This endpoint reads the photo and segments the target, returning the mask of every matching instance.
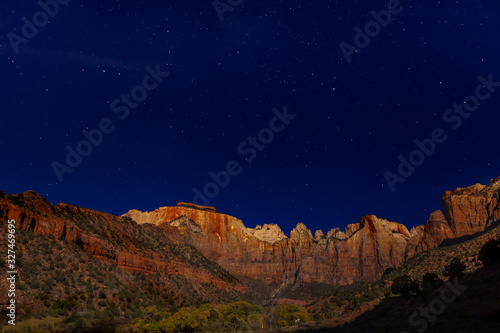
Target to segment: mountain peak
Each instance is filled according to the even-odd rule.
[[[32,190],[28,190],[28,191],[23,192],[17,195],[20,195],[26,198],[31,198],[41,200],[45,200],[45,198],[38,193]]]
[[[495,178],[497,179],[493,179],[491,180],[489,185],[487,185],[485,189],[487,190],[491,190],[495,191],[500,189],[500,177]]]
[[[490,184],[486,185],[483,185],[479,183],[466,187],[462,188],[458,188],[454,191],[445,191],[443,194],[443,198],[460,195],[481,195],[488,191],[495,192],[500,190],[500,177],[490,180]]]
[[[291,231],[290,236],[290,238],[298,241],[299,240],[303,238],[309,239],[313,239],[312,232],[308,229],[304,223],[300,222],[296,225],[296,227]]]
[[[254,228],[246,228],[247,233],[252,235],[257,238],[265,242],[273,244],[278,242],[284,239],[288,238],[277,224],[265,224],[262,226],[258,225]]]

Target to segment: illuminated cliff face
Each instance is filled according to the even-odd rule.
[[[151,223],[159,226],[177,237],[177,241],[191,244],[208,258],[215,261],[234,275],[248,277],[268,283],[318,282],[332,284],[345,284],[360,280],[367,281],[380,278],[387,269],[397,267],[406,259],[418,252],[439,246],[445,240],[482,231],[500,218],[500,211],[498,199],[500,181],[497,179],[487,186],[477,185],[443,194],[444,214],[439,211],[432,213],[426,224],[413,228],[410,233],[404,225],[378,218],[372,215],[362,217],[359,223],[349,224],[344,231],[333,229],[325,235],[318,230],[313,238],[311,231],[301,222],[291,232],[290,237],[286,236],[277,225],[267,224],[253,228],[246,228],[241,220],[218,212],[214,208],[181,203],[174,207],[163,207],[151,212],[141,212],[134,210],[124,214],[140,223]]]
[[[460,188],[452,192],[447,190],[443,195],[444,214],[449,224],[451,229],[454,233],[455,237],[460,237],[482,231],[500,219],[500,203],[499,199],[500,191],[500,176],[486,186],[478,184],[465,188]]]
[[[359,223],[349,225],[344,232],[332,230],[326,236],[321,232],[316,232],[314,238],[311,232],[303,223],[299,223],[291,232],[290,237],[286,236],[277,225],[267,224],[253,228],[246,228],[240,219],[216,212],[212,207],[192,206],[182,203],[175,207],[163,207],[151,212],[130,211],[125,215],[141,223],[152,223],[180,236],[179,242],[188,242],[210,259],[214,260],[234,275],[249,277],[266,283],[279,282],[277,283],[317,282],[333,284],[345,284],[360,280],[374,280],[389,267],[395,267],[404,260],[406,245],[410,235],[403,225],[371,216],[363,217]]]

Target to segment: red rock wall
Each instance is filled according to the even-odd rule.
[[[153,253],[154,260],[147,258],[142,254],[130,253],[129,251],[134,249],[133,245],[128,250],[116,248],[106,241],[97,238],[87,234],[71,222],[56,218],[44,217],[30,212],[11,204],[5,200],[0,199],[0,218],[4,223],[12,219],[16,221],[16,228],[26,231],[31,231],[36,234],[52,235],[57,239],[80,245],[86,252],[95,257],[105,260],[111,260],[116,262],[119,267],[127,271],[134,272],[152,273],[159,272],[174,275],[181,275],[195,281],[201,282],[212,283],[218,287],[226,290],[235,289],[244,292],[249,291],[246,287],[238,283],[234,285],[218,278],[202,268],[196,267],[192,267],[181,262],[161,260],[159,255]],[[102,213],[98,213],[101,220],[109,223],[113,216]]]

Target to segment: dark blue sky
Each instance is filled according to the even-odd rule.
[[[277,222],[287,234],[300,221],[313,230],[325,231],[359,221],[361,215],[372,214],[411,226],[424,223],[432,210],[441,209],[441,192],[478,183],[484,183],[500,175],[498,145],[500,87],[481,87],[482,95],[489,93],[478,109],[460,123],[442,118],[446,111],[475,93],[479,75],[500,82],[500,4],[496,1],[401,1],[402,10],[381,31],[347,63],[339,46],[342,42],[354,45],[355,27],[362,29],[373,19],[369,11],[381,12],[389,1],[315,1],[313,5],[302,1],[246,1],[223,14],[222,23],[211,1],[69,1],[45,26],[41,20],[37,35],[13,48],[8,33],[23,34],[23,16],[31,22],[41,8],[36,1],[5,0],[0,6],[0,68],[1,74],[0,189],[10,194],[32,189],[55,203],[64,202],[119,215],[131,209],[149,210],[183,201],[193,202],[193,187],[202,190],[211,179],[209,173],[224,170],[228,161],[237,160],[242,171],[209,203],[220,211],[241,218],[247,226]],[[428,139],[435,128],[441,128],[447,137],[425,161],[392,192],[384,176],[387,171],[397,174],[399,154],[408,159],[416,147],[414,140]],[[104,135],[101,143],[60,181],[52,168],[53,162],[65,163],[67,145],[75,149],[84,138],[82,130],[92,131],[105,117],[111,121],[114,131]],[[159,66],[170,75],[122,120],[111,109],[112,102],[142,83],[149,67]],[[249,164],[237,148],[249,136],[256,136],[283,107],[296,116]]]

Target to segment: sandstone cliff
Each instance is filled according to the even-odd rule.
[[[445,192],[443,196],[444,215],[441,211],[433,212],[427,222],[408,231],[404,225],[378,218],[372,215],[362,217],[359,223],[349,224],[344,231],[334,228],[325,235],[319,230],[314,234],[302,223],[298,223],[288,238],[277,225],[265,224],[254,229],[245,227],[242,221],[231,216],[219,213],[214,208],[181,203],[174,207],[163,207],[151,212],[141,212],[133,210],[123,215],[133,219],[140,223],[150,223],[168,231],[179,242],[190,243],[208,258],[215,261],[235,276],[246,277],[267,283],[293,284],[314,282],[341,285],[359,281],[370,281],[381,277],[388,270],[396,268],[406,259],[418,252],[439,246],[443,241],[483,231],[500,219],[500,209],[498,200],[500,184],[500,177],[487,186],[477,185],[451,192]]]
[[[477,232],[481,232],[500,219],[500,203],[499,199],[500,187],[500,176],[486,186],[478,184],[465,188],[459,188],[452,192],[447,191],[443,195],[444,214],[449,225],[455,236],[459,237]]]
[[[141,223],[151,223],[167,230],[172,235],[177,235],[180,242],[186,242],[194,246],[208,258],[215,261],[234,275],[247,277],[267,283],[274,282],[292,284],[302,282],[315,282],[333,284],[345,284],[360,280],[373,280],[382,275],[387,268],[395,267],[404,260],[406,247],[410,234],[404,225],[371,216],[362,217],[359,223],[348,225],[344,232],[334,229],[325,235],[321,232],[316,232],[314,237],[309,229],[302,223],[298,223],[287,238],[277,225],[258,226],[254,229],[246,228],[241,220],[217,212],[213,209],[181,203],[174,207],[163,207],[151,212],[141,212],[133,210],[124,215]]]

